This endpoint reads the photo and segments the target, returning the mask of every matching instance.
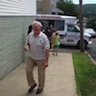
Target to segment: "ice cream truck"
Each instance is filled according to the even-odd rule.
[[[43,30],[45,30],[47,26],[51,25],[50,24],[54,25],[54,28],[56,28],[58,33],[59,33],[60,37],[60,43],[64,45],[73,46],[78,46],[76,47],[80,48],[80,29],[78,25],[77,24],[77,18],[73,16],[69,16],[55,15],[47,15],[43,14],[39,15],[40,14],[36,15],[36,20],[41,22],[43,25]],[[84,47],[85,49],[88,45],[92,44],[92,42],[90,38],[91,36],[89,34],[85,33],[83,34],[84,38],[83,36],[84,40]]]

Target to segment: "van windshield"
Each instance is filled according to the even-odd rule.
[[[43,26],[43,29],[46,29],[51,23],[54,27],[55,28],[60,31],[64,31],[64,24],[65,24],[64,20],[46,20],[40,19],[36,19],[36,20],[41,22]]]

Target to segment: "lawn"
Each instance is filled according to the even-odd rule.
[[[78,96],[96,96],[96,66],[92,61],[89,55],[87,54],[89,53],[74,52],[76,51],[72,52],[73,61],[75,73],[76,82],[77,86],[77,92]]]

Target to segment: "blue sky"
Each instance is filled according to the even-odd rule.
[[[82,0],[83,4],[96,4],[96,0]],[[79,0],[71,0],[74,2],[72,3],[79,4]]]

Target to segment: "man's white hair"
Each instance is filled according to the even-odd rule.
[[[41,22],[37,21],[35,21],[31,24],[33,25],[36,24],[40,25],[41,29],[43,25],[42,26]]]

